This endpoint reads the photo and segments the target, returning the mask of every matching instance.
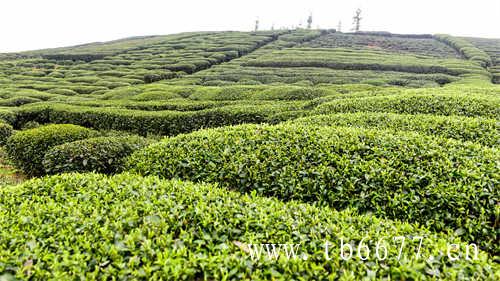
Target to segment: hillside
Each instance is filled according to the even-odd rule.
[[[59,48],[0,54],[0,165],[0,277],[37,280],[58,279],[279,280],[352,280],[367,279],[426,280],[500,279],[500,150],[500,65],[500,39],[469,38],[442,34],[394,34],[387,32],[340,33],[333,30],[298,29],[249,32],[198,32],[138,37]],[[308,258],[288,259],[282,251],[280,258],[254,258],[251,244],[298,244]],[[368,259],[360,258],[356,247],[352,259],[344,260],[339,248],[345,244],[370,250]],[[325,259],[325,241],[332,243],[331,259]],[[403,236],[409,246],[398,244]],[[379,251],[385,251],[386,259],[380,258]],[[415,237],[423,237],[420,247]]]

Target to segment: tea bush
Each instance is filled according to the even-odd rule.
[[[499,266],[484,252],[479,253],[477,260],[468,261],[463,258],[451,262],[445,254],[449,243],[457,243],[464,249],[466,245],[457,238],[434,233],[411,224],[381,219],[370,215],[359,215],[350,210],[340,211],[293,202],[284,203],[279,200],[235,193],[210,185],[198,185],[176,181],[163,181],[153,177],[144,178],[127,174],[110,177],[93,174],[67,174],[28,181],[21,186],[0,190],[0,273],[21,279],[39,280],[56,279],[75,279],[214,280],[323,280],[343,278],[348,274],[349,278],[361,279],[368,275],[380,279],[431,279],[456,280],[477,278],[485,280],[498,278]],[[387,240],[388,259],[375,263],[373,251],[368,262],[353,258],[344,262],[339,255],[340,239],[358,244],[366,236],[363,242],[373,250],[381,237],[403,236],[407,238],[407,246],[403,247],[401,259],[397,260],[399,247]],[[272,260],[265,258],[253,260],[248,252],[249,243],[279,243],[300,244],[299,258]],[[409,242],[416,235],[426,237],[420,251],[422,257],[416,260],[414,247],[418,247],[418,241]],[[326,260],[324,245],[327,240],[331,243],[330,260]],[[308,254],[308,260],[301,260],[302,254]]]
[[[13,133],[13,127],[9,124],[5,124],[7,123],[0,122],[0,145],[5,145],[5,144],[7,140]]]
[[[102,130],[122,130],[146,136],[148,133],[160,135],[174,135],[204,128],[215,127],[245,123],[259,123],[266,122],[269,116],[282,112],[298,110],[304,105],[300,102],[284,102],[282,103],[274,103],[257,106],[252,104],[232,105],[190,112],[186,111],[143,111],[123,109],[110,107],[106,108],[77,106],[73,106],[62,104],[49,103],[23,108],[17,111],[16,127],[20,127],[28,121],[35,121],[41,123],[70,123]]]
[[[500,98],[493,96],[476,94],[478,95],[473,95],[438,93],[418,94],[420,93],[404,93],[399,95],[379,96],[337,100],[321,104],[314,110],[318,113],[363,112],[385,112],[411,114],[457,115],[475,117],[500,118]]]
[[[44,174],[45,170],[42,163],[45,154],[51,147],[65,143],[96,136],[98,132],[82,127],[69,124],[54,124],[18,132],[11,136],[7,141],[6,146],[6,150],[9,156],[13,161],[16,167],[23,170],[27,174],[31,176],[38,176]]]
[[[295,124],[329,126],[340,126],[365,128],[388,129],[396,131],[413,131],[430,135],[435,135],[459,140],[476,142],[488,146],[500,146],[500,124],[496,119],[476,118],[457,116],[439,116],[423,114],[412,115],[410,114],[400,114],[373,112],[357,112],[355,113],[344,113],[314,116],[291,121]]]
[[[379,216],[420,223],[429,226],[438,231],[459,230],[466,240],[476,242],[486,249],[497,253],[499,249],[495,241],[499,231],[495,227],[499,222],[497,202],[500,195],[498,165],[500,151],[475,144],[409,133],[390,134],[386,131],[378,131],[355,128],[315,126],[295,124],[272,126],[247,125],[220,129],[200,131],[167,139],[135,153],[130,157],[129,166],[132,171],[145,175],[156,175],[166,178],[178,178],[196,181],[216,182],[221,186],[245,192],[253,192],[286,200],[296,199],[321,204],[327,204],[336,208],[354,207],[363,212],[373,212]]]
[[[15,122],[16,118],[16,114],[10,108],[6,107],[4,108],[0,108],[0,121],[3,121],[7,123],[12,124]]]
[[[3,99],[5,100],[0,100],[0,106],[14,106],[12,107],[20,106],[26,104],[42,101],[40,99],[29,97],[11,97],[13,98]]]
[[[127,136],[129,137],[104,137],[90,138],[62,144],[51,148],[44,156],[43,165],[47,174],[53,174],[69,172],[95,172],[109,174],[116,173],[121,171],[124,159],[133,152],[148,145],[151,142],[141,137]]]

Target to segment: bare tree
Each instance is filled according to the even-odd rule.
[[[310,29],[311,29],[312,24],[313,20],[312,17],[312,13],[311,13],[308,18],[307,21],[307,28]]]
[[[353,25],[354,25],[353,29],[356,33],[357,32],[360,30],[360,22],[362,18],[360,15],[362,11],[360,10],[362,9],[358,8],[355,13],[355,16],[353,18]]]

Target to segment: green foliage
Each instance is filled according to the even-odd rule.
[[[429,36],[410,38],[399,36],[381,36],[328,33],[324,35],[300,42],[290,42],[283,44],[285,35],[280,36],[278,40],[255,51],[251,54],[191,75],[189,79],[198,79],[195,83],[203,85],[252,84],[259,83],[263,84],[282,83],[302,83],[306,81],[314,85],[323,83],[334,84],[359,83],[374,83],[378,85],[396,85],[412,87],[424,87],[441,85],[459,80],[468,75],[474,75],[483,80],[490,80],[489,73],[479,65],[462,59],[458,59],[459,55],[451,48]],[[170,83],[177,83],[181,84],[183,79],[174,80]]]
[[[456,243],[465,248],[465,244],[458,238],[434,233],[414,225],[382,219],[369,215],[360,215],[350,210],[340,211],[294,202],[283,203],[278,200],[234,193],[211,185],[197,185],[175,181],[163,181],[153,177],[144,178],[127,174],[110,177],[93,174],[68,174],[33,180],[14,188],[0,189],[0,246],[0,272],[11,274],[20,279],[40,280],[55,279],[97,279],[233,280],[323,280],[343,278],[362,279],[368,274],[376,279],[419,280],[430,279],[457,280],[474,278],[495,280],[498,276],[499,265],[490,259],[486,253],[480,252],[477,260],[468,261],[463,258],[452,262],[445,256],[448,244]],[[407,246],[403,247],[401,261],[397,260],[399,247],[387,240],[388,258],[383,262],[372,262],[374,253],[370,252],[370,262],[353,258],[348,261],[341,260],[338,253],[341,238],[358,245],[366,235],[364,242],[373,250],[380,236],[389,239],[396,236],[407,237]],[[300,244],[299,258],[288,260],[284,258],[275,261],[264,258],[253,260],[248,252],[249,243],[279,243]],[[411,241],[416,234],[424,236],[420,260],[414,257],[418,241]],[[324,245],[327,240],[332,244],[330,260],[326,260]],[[302,261],[301,254],[307,254],[309,258]]]
[[[7,123],[0,122],[0,145],[5,145],[7,140],[13,133],[13,127],[9,124],[5,124]]]
[[[439,231],[462,229],[464,239],[474,241],[486,249],[498,253],[499,249],[495,241],[498,234],[497,200],[500,195],[497,187],[500,183],[497,164],[500,154],[498,150],[473,144],[409,133],[391,134],[386,131],[365,130],[356,128],[330,127],[293,124],[273,126],[249,125],[196,132],[167,139],[135,153],[130,158],[129,165],[132,171],[145,175],[156,175],[166,178],[178,178],[196,181],[216,182],[221,186],[244,192],[253,192],[286,200],[297,199],[302,201],[323,203],[339,209],[353,207],[362,212],[373,212],[379,216],[420,223]]]
[[[154,279],[223,280],[232,279],[339,280],[377,279],[406,280],[445,279],[500,279],[498,266],[499,208],[499,153],[500,87],[490,84],[500,80],[500,41],[493,39],[449,37],[448,45],[431,35],[393,34],[386,32],[337,33],[333,30],[295,30],[256,32],[198,32],[134,38],[16,54],[0,54],[0,136],[0,143],[14,130],[24,130],[8,138],[18,167],[27,166],[29,176],[76,171],[112,174],[128,168],[141,174],[215,183],[221,187],[166,181],[126,174],[112,178],[94,175],[64,175],[31,182],[22,187],[6,187],[25,177],[13,173],[8,161],[4,172],[17,180],[6,179],[0,191],[0,280],[14,275],[19,279]],[[357,244],[367,232],[374,241],[382,237],[426,235],[424,254],[435,256],[431,260],[340,261],[337,255],[331,262],[312,257],[307,261],[252,261],[244,250],[245,243],[302,242],[309,252],[321,254],[323,240],[347,237]],[[479,261],[450,261],[445,257],[446,242],[477,242],[485,251]],[[276,125],[230,127],[242,123],[285,123]],[[161,135],[174,136],[150,147],[149,142],[160,141]],[[70,123],[99,131],[64,125],[39,125]],[[251,194],[241,196],[227,189]],[[411,249],[403,249],[404,254],[413,254]],[[267,200],[256,195],[275,196]],[[215,130],[196,130],[226,126]]]
[[[16,115],[11,109],[7,108],[0,108],[0,120],[10,124],[12,124],[14,123],[16,119]]]
[[[454,59],[442,59],[418,57],[407,55],[399,55],[376,51],[359,51],[348,49],[303,48],[292,48],[287,50],[275,51],[253,60],[248,61],[244,66],[266,67],[321,67],[335,69],[358,70],[371,70],[394,71],[414,73],[440,73],[454,75],[464,74],[465,68],[474,68],[474,65],[462,60]],[[464,65],[464,68],[457,68],[456,65]]]
[[[344,48],[364,50],[382,50],[395,53],[421,55],[441,58],[446,57],[453,58],[458,56],[455,50],[435,39],[432,35],[424,36],[413,36],[393,34],[385,34],[363,33],[357,33],[348,34],[344,33],[332,33],[322,36],[302,45],[303,47],[324,48]]]
[[[408,114],[400,114],[373,112],[357,112],[355,113],[344,113],[314,116],[291,121],[295,124],[317,126],[343,126],[357,128],[374,128],[382,130],[388,129],[396,131],[413,131],[426,134],[440,136],[459,140],[476,142],[488,146],[500,146],[500,124],[496,119],[478,118],[455,116],[439,116],[423,114],[412,115]]]
[[[38,176],[44,174],[44,168],[42,162],[45,154],[51,147],[69,142],[96,136],[98,132],[82,127],[69,124],[54,124],[40,127],[19,132],[11,136],[7,141],[6,146],[6,150],[9,156],[13,161],[16,167],[23,170],[27,174],[33,176]]]
[[[217,127],[245,123],[259,123],[266,122],[270,116],[280,112],[299,110],[304,103],[296,102],[283,102],[257,106],[253,104],[231,105],[190,112],[170,111],[144,111],[123,109],[108,107],[103,108],[95,107],[73,106],[61,104],[46,104],[23,108],[17,111],[16,127],[20,127],[28,121],[35,121],[41,123],[70,123],[102,130],[118,130],[127,131],[144,136],[148,134],[165,135],[174,135],[189,132],[203,128]]]
[[[10,107],[10,106],[14,107],[19,106],[26,104],[42,101],[40,99],[29,97],[13,97],[11,98],[0,100],[0,106],[5,106]]]
[[[462,39],[470,42],[486,53],[491,59],[491,66],[488,68],[492,75],[492,82],[500,85],[500,39],[482,38],[473,38],[467,37]]]
[[[455,37],[445,34],[438,34],[435,35],[437,39],[451,46],[468,59],[472,61],[478,62],[481,66],[486,67],[492,64],[492,61],[488,54],[481,50],[476,47],[468,41],[461,38]]]
[[[149,92],[144,92],[135,96],[131,98],[132,100],[143,101],[151,101],[156,100],[156,101],[173,99],[178,98],[182,98],[178,94],[170,92],[155,91],[151,91]]]
[[[29,121],[25,123],[24,123],[22,127],[20,128],[23,130],[32,129],[37,128],[41,126],[41,124],[35,121]]]
[[[176,74],[171,72],[169,72],[163,71],[165,72],[161,72],[149,73],[145,74],[143,79],[145,83],[151,83],[156,82],[161,80],[170,79],[176,77]]]
[[[477,94],[468,96],[459,94],[439,93],[427,93],[423,94],[417,93],[405,93],[398,95],[368,97],[348,99],[336,100],[322,104],[317,107],[316,112],[324,114],[326,113],[357,112],[386,112],[412,114],[417,114],[458,115],[474,117],[500,118],[500,98],[494,96]]]
[[[141,137],[129,136],[127,137],[104,137],[90,138],[62,144],[51,148],[44,156],[43,165],[47,174],[53,174],[69,172],[95,172],[108,174],[112,174],[121,171],[124,159],[133,152],[148,145],[151,142]]]
[[[51,89],[46,92],[50,93],[57,94],[59,95],[72,96],[79,94],[78,93],[72,90],[68,89],[60,88],[56,88],[58,89]]]
[[[193,93],[189,95],[189,99],[198,100],[212,100],[217,101],[240,100],[308,100],[323,96],[330,95],[336,93],[335,91],[325,87],[309,87],[286,85],[288,86],[265,86],[243,85],[232,85],[234,86],[214,87],[200,86],[193,88]]]
[[[105,92],[113,89],[130,85],[150,83],[182,76],[182,73],[192,73],[229,60],[239,57],[276,39],[284,31],[260,34],[244,32],[208,32],[188,33],[165,36],[156,36],[145,38],[130,38],[109,42],[88,44],[79,46],[24,52],[17,57],[13,57],[8,60],[0,60],[0,74],[6,74],[6,83],[18,89],[32,89],[65,95],[69,95],[73,92],[82,95]],[[0,84],[4,83],[1,76],[0,78]]]

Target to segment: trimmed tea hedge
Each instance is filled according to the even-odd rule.
[[[299,110],[305,104],[302,102],[283,102],[281,103],[274,103],[257,106],[250,104],[234,105],[191,112],[169,111],[143,111],[112,108],[73,106],[61,104],[44,104],[25,107],[17,111],[17,119],[16,126],[20,127],[28,121],[35,121],[41,123],[70,123],[102,130],[120,130],[127,131],[142,135],[152,134],[161,135],[174,135],[189,132],[203,128],[216,127],[245,123],[259,123],[266,122],[268,117],[280,112]]]
[[[7,123],[12,124],[15,122],[16,118],[16,114],[10,109],[4,108],[0,108],[0,121],[3,121]]]
[[[47,174],[53,174],[69,172],[96,172],[108,174],[116,173],[121,171],[124,159],[135,151],[146,146],[150,143],[147,139],[140,137],[131,137],[103,137],[91,138],[67,143],[53,147],[44,155],[43,165]]]
[[[9,124],[5,124],[7,123],[0,122],[0,145],[5,145],[5,144],[7,140],[13,133],[13,127]]]
[[[290,48],[284,50],[276,51],[266,54],[243,64],[243,66],[266,67],[314,67],[349,70],[370,70],[393,71],[415,73],[440,73],[452,75],[458,75],[467,73],[479,66],[465,60],[451,59],[440,59],[429,57],[420,57],[369,50],[336,49],[320,48]]]
[[[500,123],[496,119],[476,118],[457,116],[439,116],[419,114],[415,115],[371,112],[358,112],[356,113],[344,113],[325,115],[320,115],[291,121],[296,124],[330,126],[342,126],[368,128],[387,129],[398,131],[402,130],[407,131],[413,131],[430,135],[436,135],[463,141],[470,141],[489,146],[496,146],[500,145]]]
[[[14,97],[6,99],[0,99],[0,106],[13,107],[31,103],[40,102],[41,100],[37,98],[29,97],[24,97],[20,96],[22,97]]]
[[[438,231],[455,230],[463,233],[463,238],[478,243],[485,249],[498,253],[499,245],[495,242],[500,230],[494,226],[499,224],[498,209],[500,175],[498,165],[500,154],[498,150],[468,143],[410,133],[392,135],[386,131],[365,130],[358,128],[326,127],[295,124],[286,124],[274,126],[249,125],[200,131],[167,139],[135,153],[130,157],[129,164],[131,171],[146,175],[156,175],[166,178],[178,178],[196,181],[216,182],[221,186],[244,192],[253,191],[266,196],[275,196],[283,200],[297,199],[308,202],[316,202],[340,208],[354,207],[363,212],[373,212],[380,216],[425,224]]]
[[[82,127],[69,124],[54,124],[18,132],[12,136],[7,140],[6,149],[9,156],[13,161],[16,167],[20,168],[27,174],[31,176],[37,176],[41,175],[45,172],[42,162],[45,154],[51,147],[65,143],[96,136],[98,132]]]
[[[41,280],[54,279],[121,280],[134,279],[157,280],[323,280],[348,278],[361,279],[367,276],[378,279],[410,280],[437,279],[455,280],[474,278],[493,280],[498,277],[499,265],[491,260],[486,253],[480,252],[477,260],[467,261],[464,257],[453,262],[445,255],[448,244],[459,243],[463,253],[466,245],[457,238],[434,233],[410,224],[380,219],[370,215],[360,215],[348,210],[340,212],[327,208],[321,208],[295,202],[284,203],[279,200],[235,193],[210,185],[197,185],[175,181],[163,181],[153,177],[144,178],[127,174],[109,177],[93,174],[67,174],[29,181],[21,186],[0,190],[0,272],[20,279]],[[253,260],[248,252],[248,243],[279,243],[299,244],[298,259],[287,260],[283,257],[278,260],[263,258]],[[366,235],[364,242],[372,250],[368,262],[353,258],[348,261],[341,260],[339,255],[340,239],[359,245]],[[385,238],[388,258],[382,262],[373,262],[376,244],[380,238]],[[399,247],[389,240],[396,236],[405,236],[407,243],[398,262]],[[418,234],[425,237],[420,251],[421,259],[414,258],[418,240],[411,239]],[[326,260],[324,245],[327,240],[331,243],[329,254],[331,260]],[[302,260],[302,254],[307,254],[308,260]]]
[[[321,104],[314,112],[323,114],[327,113],[354,112],[384,112],[414,114],[457,115],[475,117],[500,118],[500,100],[497,96],[483,95],[440,94],[428,94],[406,93],[399,95],[382,96],[337,100]]]
[[[302,45],[303,47],[324,48],[338,48],[361,49],[372,49],[383,50],[389,52],[402,53],[443,58],[456,58],[458,55],[453,48],[435,39],[432,35],[426,34],[420,34],[416,35],[408,34],[395,34],[385,33],[363,32],[358,32],[354,33],[332,33],[318,38],[312,41]]]

